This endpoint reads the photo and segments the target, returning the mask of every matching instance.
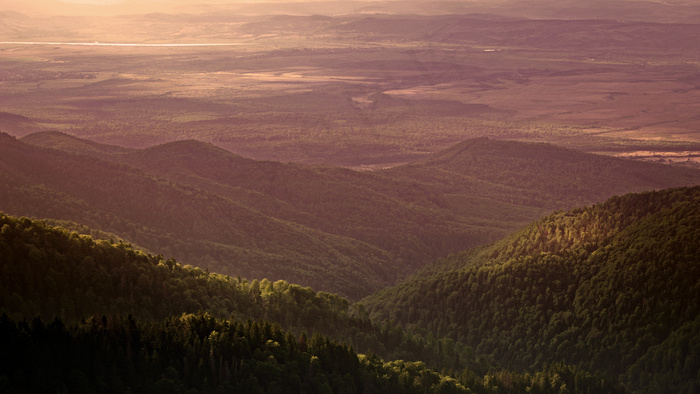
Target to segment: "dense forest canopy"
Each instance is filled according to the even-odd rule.
[[[452,340],[413,336],[388,323],[379,326],[369,321],[362,309],[350,308],[347,299],[284,282],[252,281],[215,274],[135,250],[129,245],[99,240],[24,218],[15,218],[0,214],[0,268],[3,275],[0,304],[0,345],[3,351],[0,357],[0,388],[7,390],[94,392],[215,392],[219,390],[241,390],[247,392],[345,392],[470,393],[623,392],[619,386],[579,369],[556,363],[535,373],[522,374],[495,369],[483,359],[477,359],[471,349]],[[375,355],[356,355],[353,347],[430,361],[383,361]],[[329,332],[347,342],[338,342],[318,332]],[[441,366],[440,374],[430,365]]]
[[[616,197],[591,207],[553,214],[490,246],[451,256],[400,284],[372,295],[363,301],[373,319],[389,319],[406,327],[420,327],[438,336],[447,336],[473,347],[478,354],[487,354],[510,368],[537,368],[547,363],[562,361],[620,378],[631,389],[643,392],[696,392],[700,387],[697,375],[700,350],[697,334],[700,320],[700,201],[700,186]]]
[[[30,322],[13,323],[5,314],[0,319],[0,344],[4,350],[0,355],[0,389],[11,392],[43,392],[64,391],[80,393],[206,393],[229,392],[262,393],[358,393],[379,392],[468,394],[473,393],[624,393],[622,389],[593,375],[562,364],[554,364],[545,370],[532,374],[517,374],[504,371],[478,376],[467,369],[455,376],[444,376],[420,362],[391,361],[386,363],[373,355],[359,355],[347,346],[317,334],[309,338],[304,335],[297,337],[268,322],[218,320],[206,314],[170,318],[160,322],[145,322],[132,319],[93,318],[70,327],[57,319],[47,324],[37,318]]]
[[[417,162],[383,171],[359,172],[343,168],[250,160],[206,143],[190,140],[173,142],[144,149],[127,149],[86,141],[60,133],[39,133],[17,140],[4,134],[0,150],[0,164],[6,170],[0,173],[0,209],[13,215],[69,221],[111,234],[147,249],[214,272],[253,279],[285,280],[357,300],[391,284],[440,257],[494,241],[553,210],[601,201],[615,194],[700,183],[700,171],[582,153],[550,145],[482,139],[469,140]]]
[[[546,145],[474,139],[418,162],[374,173],[249,160],[201,142],[183,141],[143,150],[115,149],[53,133],[39,137],[68,144],[60,150],[34,146],[3,135],[0,201],[11,210],[53,218],[48,222],[108,239],[100,240],[28,219],[3,215],[1,229],[2,309],[12,321],[59,318],[67,324],[80,324],[83,318],[130,315],[144,323],[204,311],[219,319],[269,321],[297,336],[317,332],[359,351],[439,369],[446,376],[482,376],[506,369],[538,373],[558,363],[605,376],[608,382],[622,381],[629,389],[654,391],[664,386],[691,393],[699,385],[691,372],[697,368],[697,317],[698,271],[698,186],[616,197],[592,207],[556,212],[491,245],[452,254],[395,287],[382,290],[356,304],[340,295],[290,283],[279,277],[300,278],[358,296],[386,286],[414,265],[398,257],[420,251],[423,260],[477,241],[459,228],[498,233],[547,206],[599,199],[616,186],[619,190],[695,182],[696,171],[594,156]],[[153,253],[162,244],[170,254],[181,250],[193,267]],[[229,262],[223,274],[209,272],[215,261]],[[333,224],[341,227],[345,217],[350,219],[346,234],[334,234]],[[500,206],[501,223],[484,219]],[[123,240],[145,240],[147,249],[133,247]],[[533,180],[516,176],[522,167],[533,173]],[[363,202],[379,209],[364,212]],[[384,223],[372,233],[373,223]],[[252,273],[260,279],[242,279]],[[405,237],[405,245],[392,243]]]

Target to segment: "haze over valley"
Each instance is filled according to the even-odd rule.
[[[683,23],[660,23],[653,17],[627,21],[630,13],[612,10],[619,19],[555,19],[537,7],[529,11],[544,19],[516,17],[508,7],[494,6],[452,8],[454,3],[444,4],[447,15],[433,15],[414,3],[351,3],[346,6],[323,2],[280,5],[246,4],[179,8],[171,13],[128,14],[120,16],[45,17],[8,12],[2,13],[2,115],[5,131],[20,136],[40,130],[56,130],[100,142],[133,147],[145,147],[178,139],[197,139],[254,159],[331,163],[344,166],[388,166],[413,160],[475,136],[552,142],[586,151],[695,164],[698,150],[698,25]],[[693,6],[651,4],[676,21],[684,21]],[[562,15],[574,13],[563,6]]]

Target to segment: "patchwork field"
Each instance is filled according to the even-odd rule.
[[[698,25],[585,21],[565,24],[556,20],[531,21],[500,16],[244,16],[226,12],[216,17],[210,14],[161,14],[113,18],[53,19],[44,29],[27,34],[35,20],[3,14],[7,41],[0,45],[0,121],[4,131],[20,136],[40,130],[58,130],[99,142],[141,148],[178,139],[199,139],[251,158],[286,161],[323,162],[363,169],[381,168],[419,158],[465,139],[479,136],[551,142],[588,151],[693,165],[700,150],[700,49]]]

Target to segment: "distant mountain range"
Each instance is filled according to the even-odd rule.
[[[550,145],[479,139],[469,140],[417,162],[387,170],[371,172],[357,172],[341,168],[258,161],[243,158],[209,144],[193,141],[179,141],[140,150],[97,144],[58,132],[32,134],[19,140],[4,134],[0,143],[0,210],[10,214],[74,222],[116,235],[145,248],[216,272],[253,278],[283,279],[358,299],[384,287],[440,257],[497,240],[526,223],[552,211],[602,201],[616,194],[700,184],[700,171],[587,154]]]

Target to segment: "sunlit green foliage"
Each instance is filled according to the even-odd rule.
[[[240,320],[251,318],[275,322],[298,334],[319,332],[346,343],[363,352],[371,351],[387,359],[423,360],[435,367],[457,369],[467,366],[484,373],[489,365],[474,355],[472,349],[454,341],[413,335],[389,323],[377,324],[370,322],[361,305],[351,306],[347,300],[335,294],[320,292],[283,281],[251,280],[207,272],[191,266],[182,266],[174,260],[148,254],[135,250],[128,244],[98,240],[59,228],[53,228],[26,218],[17,219],[0,214],[0,269],[3,279],[0,283],[0,310],[16,320],[31,319],[35,316],[51,319],[57,317],[69,322],[78,321],[85,317],[106,315],[117,316],[131,315],[137,319],[160,320],[176,315],[206,311],[216,317],[234,317]]]
[[[73,392],[208,392],[219,389],[238,389],[247,392],[361,392],[374,391],[418,393],[457,393],[586,392],[592,388],[599,392],[620,392],[616,386],[570,367],[560,366],[531,375],[492,370],[484,360],[476,357],[471,349],[450,339],[420,338],[390,324],[375,325],[368,320],[361,304],[351,308],[342,297],[283,282],[251,281],[215,274],[133,250],[128,244],[99,241],[63,229],[47,227],[43,223],[0,215],[0,270],[5,280],[0,282],[1,333],[0,388],[6,390],[54,391],[63,387]],[[410,359],[386,363],[372,354],[358,357],[349,346],[329,339],[333,337],[364,351],[377,352],[390,359]],[[430,365],[441,367],[439,374]]]
[[[390,319],[405,326],[425,329],[438,336],[448,336],[472,346],[478,354],[487,354],[510,368],[538,368],[548,363],[562,361],[614,376],[622,375],[630,388],[653,391],[668,384],[691,393],[700,383],[696,376],[699,354],[693,329],[700,314],[700,304],[696,302],[700,289],[700,187],[622,196],[588,208],[556,213],[525,228],[516,234],[491,246],[452,256],[392,289],[382,291],[363,301],[373,317]]]

